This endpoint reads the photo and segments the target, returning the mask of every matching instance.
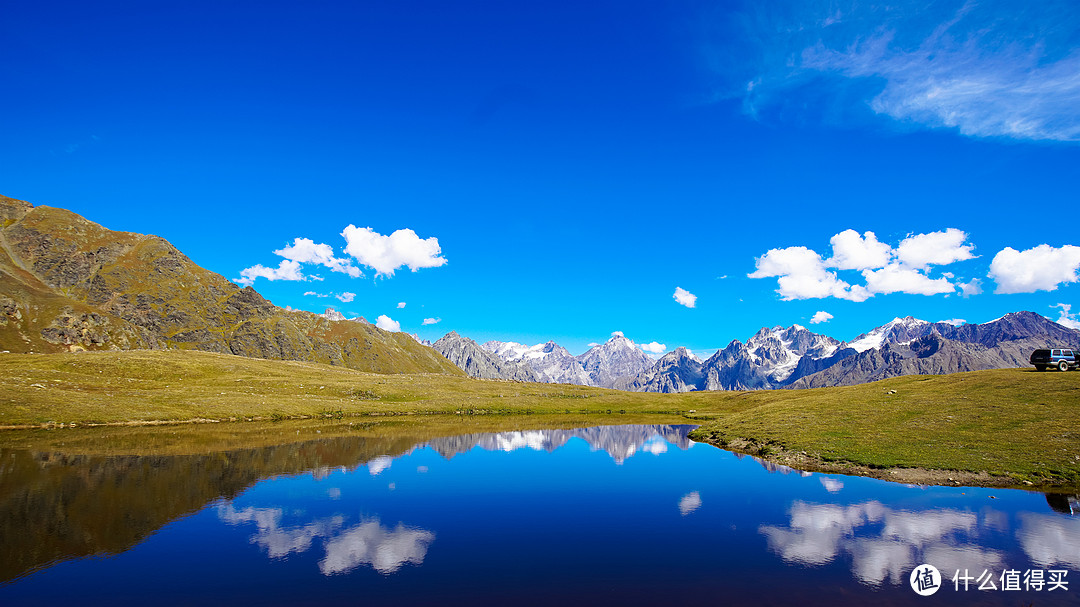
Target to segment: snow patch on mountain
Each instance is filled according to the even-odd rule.
[[[860,353],[873,349],[879,349],[887,343],[898,345],[905,345],[929,332],[932,326],[929,322],[908,316],[903,318],[898,317],[885,324],[857,337],[845,345]]]

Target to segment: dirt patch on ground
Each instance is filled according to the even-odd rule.
[[[995,475],[982,470],[978,472],[919,468],[876,468],[845,461],[826,461],[804,451],[787,450],[774,444],[764,445],[743,439],[729,439],[723,443],[710,440],[703,441],[725,450],[754,457],[767,467],[774,466],[784,466],[800,471],[864,476],[906,484],[949,486],[969,486],[1053,490],[1060,490],[1063,485],[1051,483],[1040,484],[1029,481],[1021,481],[1011,476]]]

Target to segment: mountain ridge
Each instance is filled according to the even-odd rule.
[[[847,342],[812,332],[800,325],[763,327],[744,343],[736,339],[702,362],[681,346],[634,374],[618,371],[618,364],[607,363],[606,387],[634,391],[671,392],[805,388],[850,385],[910,374],[938,374],[1025,366],[1032,349],[1053,346],[1080,348],[1080,331],[1070,329],[1032,311],[1013,312],[987,323],[956,325],[922,320],[909,316],[896,318]],[[564,364],[586,373],[589,385],[598,387],[596,371],[603,365],[604,352],[624,352],[632,342],[618,333],[606,342],[574,358],[554,341],[532,347],[512,342],[488,341],[483,347],[498,357],[529,362],[544,359],[536,352],[564,351]],[[552,381],[550,372],[538,376],[552,383],[577,383]],[[588,359],[594,371],[590,376],[582,360]]]

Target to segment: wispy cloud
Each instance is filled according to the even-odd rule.
[[[310,239],[297,237],[293,243],[272,252],[284,258],[277,268],[268,268],[260,264],[241,270],[241,277],[235,282],[247,286],[252,285],[258,277],[272,281],[283,280],[293,281],[306,280],[323,281],[319,276],[305,276],[302,270],[302,264],[311,264],[325,266],[335,272],[344,273],[354,278],[362,276],[360,269],[352,265],[350,260],[333,256],[333,248],[326,244],[316,243]]]
[[[422,325],[432,325],[441,322],[441,318],[424,318],[422,322]]]
[[[260,264],[241,270],[241,277],[235,281],[243,286],[249,286],[253,284],[257,278],[264,278],[271,281],[281,280],[290,281],[300,281],[305,279],[298,262],[286,259],[281,261],[277,268],[267,267]]]
[[[1061,325],[1073,329],[1080,330],[1080,319],[1077,318],[1077,314],[1071,314],[1071,304],[1059,303],[1050,307],[1052,308],[1060,308],[1060,315],[1056,322]]]
[[[746,72],[728,62],[717,66],[732,83],[742,78],[741,94],[747,112],[758,117],[775,110],[784,115],[797,108],[813,107],[832,120],[852,121],[864,107],[899,124],[925,128],[951,128],[971,137],[1004,137],[1025,140],[1080,141],[1080,55],[1071,36],[1080,26],[1080,14],[1071,0],[1056,0],[1019,4],[1005,0],[980,1],[862,2],[851,0],[818,4],[790,0],[752,4],[737,22],[735,35],[746,44],[740,49],[752,71]]]

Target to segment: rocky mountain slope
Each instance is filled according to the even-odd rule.
[[[489,341],[483,344],[483,348],[504,361],[526,364],[536,373],[539,381],[550,383],[562,383],[578,385],[592,385],[582,366],[573,355],[553,341],[533,346],[528,346],[514,342]]]
[[[705,377],[703,362],[682,346],[675,350],[662,356],[655,365],[639,374],[626,385],[626,389],[634,391],[675,393],[693,391],[700,389]]]
[[[540,381],[552,383],[566,383],[599,387],[624,389],[638,374],[653,366],[654,361],[642,352],[633,341],[616,331],[606,343],[596,345],[581,355],[574,357],[566,349],[551,341],[534,346],[527,346],[514,342],[488,341],[482,347],[504,361],[525,364],[535,371]]]
[[[617,331],[608,341],[591,348],[577,358],[590,380],[590,385],[602,387],[625,389],[627,383],[639,374],[654,365],[654,361],[642,352],[635,343]]]
[[[434,350],[422,346],[405,334],[387,332],[362,322],[332,320],[309,312],[288,310],[274,306],[250,287],[242,288],[219,275],[200,267],[161,237],[109,230],[69,211],[0,197],[0,350],[15,352],[49,352],[103,349],[192,349],[270,359],[314,361],[381,373],[422,372],[462,374]]]
[[[452,331],[435,342],[432,347],[448,360],[472,377],[484,379],[501,379],[534,382],[541,381],[529,366],[518,363],[504,361],[482,348],[473,340],[463,337]]]
[[[703,378],[695,387],[702,390],[726,390],[771,389],[787,385],[808,373],[816,371],[823,361],[830,361],[854,351],[844,352],[841,342],[827,336],[814,333],[798,324],[787,328],[779,327],[761,329],[745,343],[735,340],[712,356],[703,363]]]
[[[816,373],[810,374],[791,384],[795,388],[859,384],[895,376],[915,374],[938,374],[977,370],[1028,366],[1028,359],[1032,350],[1051,346],[1080,348],[1080,331],[1069,329],[1033,312],[1014,312],[988,323],[956,326],[944,323],[930,323],[909,318],[892,321],[894,326],[882,332],[885,336],[880,346],[864,350]],[[906,326],[900,334],[890,332],[898,321],[906,321]]]
[[[744,390],[819,387],[858,384],[896,376],[915,374],[940,374],[985,369],[1025,367],[1032,350],[1054,345],[1080,349],[1080,331],[1072,330],[1032,312],[1015,312],[988,323],[956,326],[946,323],[933,323],[911,317],[898,318],[844,343],[800,326],[763,328],[744,343],[736,340],[703,362],[682,347],[653,362],[642,354],[631,341],[619,335],[575,358],[554,342],[531,347],[511,342],[488,341],[483,348],[503,359],[530,363],[542,381],[609,387],[637,391],[662,392],[683,392],[703,390]]]

